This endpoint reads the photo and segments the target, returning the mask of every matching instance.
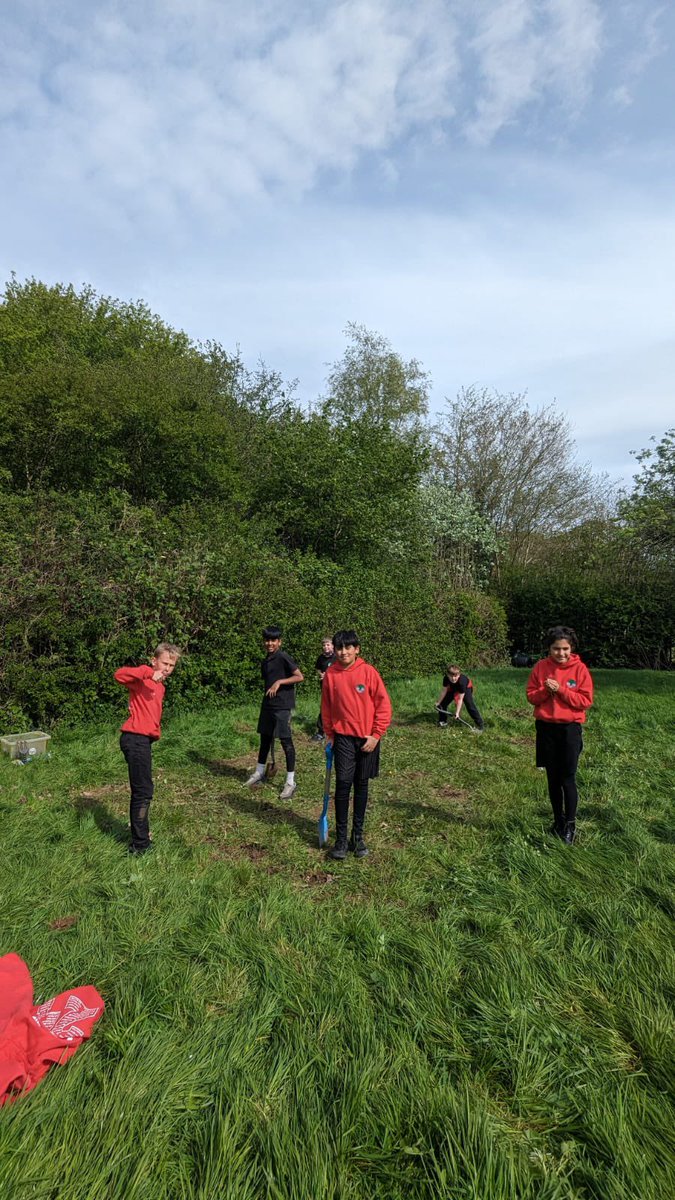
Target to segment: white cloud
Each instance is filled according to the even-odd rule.
[[[367,155],[387,156],[400,141],[423,131],[436,139],[440,128],[483,146],[536,105],[554,104],[573,116],[588,96],[603,46],[603,28],[598,0],[416,0],[347,0],[329,5],[310,0],[143,0],[89,0],[63,0],[57,7],[44,0],[26,0],[6,25],[3,100],[5,161],[16,170],[36,170],[45,193],[62,187],[67,172],[84,204],[125,208],[135,218],[180,220],[186,205],[196,212],[223,214],[283,191],[298,196],[319,185],[325,171],[336,177],[347,175]],[[652,53],[660,8],[644,0],[646,40]],[[625,68],[631,79],[641,67],[633,60]],[[616,97],[627,80],[615,79]]]
[[[523,107],[548,94],[554,95],[565,107],[575,110],[582,107],[591,83],[593,70],[601,49],[602,23],[598,3],[591,0],[508,0],[496,5],[489,0],[478,0],[473,9],[476,28],[472,43],[483,85],[475,104],[475,115],[468,127],[469,136],[480,145],[489,142],[502,127],[512,122]]]

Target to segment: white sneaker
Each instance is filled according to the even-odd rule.
[[[291,799],[297,789],[297,784],[291,784],[287,782],[280,793],[279,798],[282,801],[287,801]]]
[[[258,773],[254,773],[246,782],[244,786],[250,788],[254,788],[262,785],[264,781],[264,776],[259,775]]]

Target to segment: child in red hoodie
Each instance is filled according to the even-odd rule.
[[[579,757],[583,748],[581,727],[586,719],[586,711],[593,703],[593,682],[589,671],[576,653],[577,639],[574,630],[565,626],[554,626],[547,634],[548,657],[539,661],[533,670],[526,686],[527,699],[534,707],[536,730],[536,764],[546,769],[549,794],[554,816],[553,832],[569,845],[573,844],[575,833],[575,821],[578,799],[576,773]]]
[[[156,649],[149,665],[134,667],[122,667],[115,672],[115,680],[129,689],[129,717],[121,728],[120,747],[127,762],[131,794],[130,805],[131,853],[141,855],[151,848],[148,813],[154,790],[152,775],[152,743],[161,737],[160,722],[165,691],[164,682],[173,672],[181,653],[178,647],[170,643],[161,643]]]
[[[336,821],[336,842],[331,854],[332,859],[344,860],[349,849],[360,859],[369,853],[363,839],[363,829],[367,804],[369,780],[379,775],[380,741],[391,721],[392,707],[383,680],[374,667],[360,659],[360,640],[354,630],[338,632],[333,639],[336,661],[329,666],[323,678],[321,713],[326,740],[333,744],[333,759],[336,777],[335,803]],[[352,836],[347,840],[350,789],[354,789]]]

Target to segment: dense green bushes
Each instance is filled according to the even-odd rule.
[[[579,632],[582,656],[589,664],[597,667],[662,669],[672,666],[675,637],[675,620],[672,591],[663,579],[644,577],[636,584],[631,578],[620,579],[575,574],[514,574],[502,586],[501,595],[508,613],[509,637],[512,646],[538,655],[542,650],[545,632],[551,625],[564,622]]]
[[[311,680],[322,634],[343,625],[357,625],[366,651],[389,676],[423,670],[438,671],[450,655],[474,665],[500,662],[506,647],[505,617],[499,605],[485,597],[463,593],[438,614],[431,587],[414,568],[402,563],[397,573],[339,565],[311,554],[274,548],[264,539],[264,530],[238,529],[211,506],[162,514],[156,507],[135,505],[122,493],[63,495],[55,492],[3,497],[0,501],[0,531],[6,551],[0,571],[0,615],[4,645],[0,680],[3,727],[27,720],[42,724],[60,716],[78,720],[121,702],[111,673],[122,661],[137,661],[164,635],[186,645],[188,653],[171,686],[173,704],[236,696],[258,686],[261,628],[271,620],[281,621],[288,644]]]

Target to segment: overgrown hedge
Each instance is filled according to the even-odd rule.
[[[268,544],[264,528],[238,527],[215,508],[191,506],[168,515],[153,507],[135,505],[121,492],[101,495],[45,493],[0,496],[0,534],[4,548],[0,577],[0,720],[3,732],[26,723],[45,725],[59,718],[78,720],[120,712],[124,702],[111,673],[123,662],[140,662],[157,641],[166,637],[185,646],[188,654],[172,682],[171,704],[180,708],[258,691],[261,628],[271,621],[281,622],[288,647],[311,680],[323,633],[354,625],[362,637],[364,653],[388,676],[440,671],[450,657],[470,667],[504,662],[507,646],[505,613],[498,602],[482,594],[438,592],[438,580],[426,579],[416,564],[401,563],[365,569]]]
[[[532,576],[512,576],[502,584],[499,595],[508,612],[508,633],[512,650],[522,650],[537,655],[543,651],[545,631],[551,626],[560,623],[571,625],[579,635],[581,656],[591,665],[604,668],[668,669],[673,667],[673,647],[675,643],[675,609],[671,587],[665,577],[644,573],[638,578],[588,578],[580,574],[570,575],[563,572]]]

